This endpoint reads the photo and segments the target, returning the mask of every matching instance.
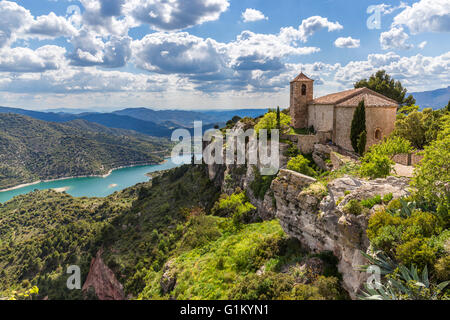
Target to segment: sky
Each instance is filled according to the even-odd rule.
[[[450,86],[450,0],[416,0],[394,1],[360,0],[77,0],[19,0],[15,1],[0,1],[0,105],[38,110],[55,108],[110,109],[145,107],[157,109],[220,109],[289,107],[289,82],[302,71],[315,80],[314,97],[352,88],[355,82],[383,68],[411,92],[424,91]]]

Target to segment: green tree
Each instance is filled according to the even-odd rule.
[[[362,153],[361,153],[358,147],[358,142],[363,132],[366,131],[366,122],[365,109],[365,105],[364,101],[360,101],[359,105],[354,114],[354,115],[351,126],[351,133],[350,137],[352,145],[353,148],[355,152],[361,154],[365,151],[363,149]],[[365,150],[365,146],[364,144],[364,148]]]
[[[255,132],[259,135],[260,130],[264,129],[268,131],[268,135],[271,132],[269,131],[277,129],[277,113],[275,112],[269,112],[256,124],[255,128]],[[291,123],[291,117],[285,114],[281,113],[280,114],[280,121],[281,133],[288,131],[290,123]]]
[[[412,146],[418,149],[422,149],[436,139],[438,134],[442,130],[443,122],[443,116],[445,111],[441,110],[435,111],[431,109],[424,109],[422,112],[418,111],[414,111],[407,115],[403,114],[399,114],[396,122],[394,134],[396,136],[404,138],[411,142]]]
[[[361,88],[365,87],[370,89],[396,101],[402,106],[410,106],[415,104],[416,102],[412,95],[406,97],[407,91],[402,85],[400,81],[395,81],[391,76],[387,74],[385,70],[379,70],[368,79],[364,79],[357,82],[354,86],[356,88]]]
[[[281,117],[280,112],[280,108],[278,105],[277,110],[277,129],[279,129],[280,131],[281,127]]]
[[[360,135],[358,139],[358,145],[357,143],[358,153],[362,156],[365,152],[367,141],[367,132],[364,130]]]
[[[435,208],[448,221],[449,217],[450,203],[450,163],[448,159],[450,159],[450,115],[446,114],[443,118],[444,127],[437,140],[433,141],[429,146],[425,147],[425,153],[424,158],[415,171],[415,176],[413,180],[413,186],[417,188],[416,197],[432,208]]]

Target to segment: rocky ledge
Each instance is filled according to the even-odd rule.
[[[343,209],[347,203],[353,199],[361,200],[370,198],[378,195],[382,196],[392,193],[394,199],[408,195],[408,180],[392,177],[370,181],[348,177],[337,179],[328,184],[327,189],[313,178],[288,170],[281,170],[278,176],[273,182],[271,188],[274,193],[277,207],[276,216],[287,234],[298,239],[307,248],[315,252],[332,251],[339,261],[338,267],[343,277],[343,285],[353,299],[356,296],[367,275],[356,270],[359,266],[367,264],[360,251],[366,252],[370,244],[366,234],[367,224],[371,213],[358,215],[344,214]]]

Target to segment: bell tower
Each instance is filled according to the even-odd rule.
[[[292,120],[292,126],[297,129],[306,128],[308,127],[308,105],[312,102],[313,98],[313,88],[314,80],[310,79],[302,72],[290,83],[290,113]]]

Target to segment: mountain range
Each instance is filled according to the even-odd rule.
[[[450,100],[450,86],[446,87],[448,88],[443,88],[430,91],[411,93],[416,100],[416,104],[422,108],[432,108],[435,110],[439,109],[447,105]]]
[[[170,137],[174,129],[179,128],[184,128],[192,131],[194,121],[202,121],[204,130],[210,129],[216,126],[223,126],[230,119],[235,116],[246,117],[244,116],[257,117],[266,113],[268,109],[247,109],[223,111],[209,111],[205,112],[193,111],[171,110],[155,110],[144,108],[132,108],[116,111],[109,113],[87,112],[80,113],[52,112],[33,111],[24,109],[4,107],[0,107],[0,113],[8,113],[25,115],[39,120],[62,123],[77,120],[84,120],[102,125],[107,127],[131,130],[154,137]]]

